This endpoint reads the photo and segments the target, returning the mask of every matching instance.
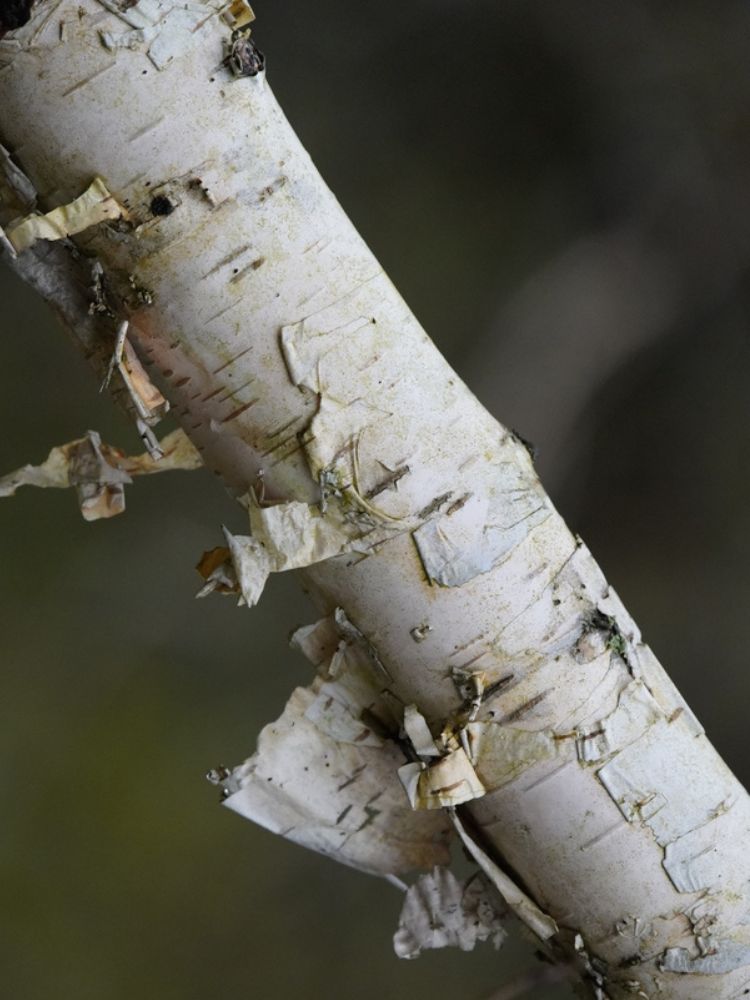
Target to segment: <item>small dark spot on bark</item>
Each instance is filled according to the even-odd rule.
[[[618,654],[627,664],[627,643],[615,618],[602,612],[599,608],[595,608],[584,620],[583,624],[582,635],[595,631],[600,631],[607,634],[606,647]]]
[[[287,183],[287,179],[283,174],[259,192],[259,202],[262,202],[273,195]]]
[[[26,24],[30,19],[33,4],[33,0],[0,0],[0,34],[19,28]]]
[[[336,825],[343,821],[343,820],[352,809],[352,804],[349,804],[341,811],[335,821]]]
[[[452,504],[448,507],[446,511],[446,515],[449,516],[455,513],[461,509],[471,497],[471,493],[467,493]]]
[[[609,631],[614,622],[613,618],[603,612],[598,607],[593,609],[584,621],[584,631]]]
[[[619,964],[621,968],[626,968],[633,967],[642,963],[644,959],[642,955],[638,953],[623,959]]]
[[[150,207],[151,213],[155,216],[168,216],[174,211],[175,206],[166,195],[157,195],[151,200]]]

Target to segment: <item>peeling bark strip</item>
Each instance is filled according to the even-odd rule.
[[[109,219],[119,219],[127,216],[126,210],[113,198],[100,178],[95,178],[84,193],[69,204],[54,209],[44,215],[32,214],[14,222],[5,229],[5,234],[17,254],[29,248],[38,240],[54,241],[78,234],[95,225]]]
[[[20,254],[4,230],[0,228],[0,257],[51,306],[96,373],[103,379],[102,388],[109,387],[116,402],[132,418],[147,449],[153,457],[160,453],[152,428],[168,409],[168,404],[148,378],[127,337],[127,320],[121,319],[129,303],[152,304],[152,296],[130,276],[127,298],[121,303],[107,283],[100,261],[89,261],[66,237],[66,223],[71,221],[69,205],[48,213],[61,224],[57,227],[49,226],[37,211],[37,190],[5,148],[0,144],[0,225],[11,230],[18,227],[35,235],[41,222],[45,234],[29,243]],[[102,220],[96,217],[102,201],[115,219],[125,212],[111,199],[102,182],[95,179],[77,203],[85,208],[79,217],[83,229]],[[93,216],[84,210],[92,202],[94,206]]]
[[[0,498],[13,496],[19,487],[28,485],[44,488],[75,488],[82,516],[89,521],[112,517],[125,511],[124,485],[132,483],[132,477],[176,470],[190,471],[199,468],[202,463],[199,455],[183,431],[178,429],[165,437],[160,444],[158,458],[149,452],[131,458],[118,449],[103,443],[98,433],[90,430],[85,437],[52,449],[44,463],[37,466],[26,465],[10,474],[0,477]]]
[[[340,612],[296,632],[291,641],[317,666],[317,677],[307,689],[298,688],[291,697],[281,718],[262,731],[256,755],[232,771],[225,771],[216,781],[224,787],[226,805],[273,831],[363,871],[387,876],[447,863],[448,818],[442,813],[413,812],[402,792],[397,773],[405,761],[404,750],[396,740],[402,708],[396,695],[383,688],[382,677],[371,657],[366,641]]]
[[[583,544],[570,533],[542,490],[523,442],[492,420],[442,359],[326,188],[273,99],[258,51],[247,37],[252,16],[244,1],[196,0],[176,6],[166,0],[41,0],[26,24],[0,38],[0,135],[22,163],[0,150],[2,256],[53,304],[100,370],[123,380],[134,360],[145,364],[205,462],[244,504],[250,526],[200,561],[206,588],[257,600],[267,573],[300,566],[328,618],[296,636],[319,670],[311,685],[294,693],[281,719],[262,733],[257,754],[234,771],[215,772],[230,806],[284,835],[369,871],[386,874],[443,863],[449,817],[471,856],[506,902],[542,938],[549,952],[573,961],[596,997],[677,1000],[734,1000],[750,988],[750,800],[712,747]],[[96,177],[110,209],[89,226],[58,224],[60,207],[75,205]],[[424,906],[404,918],[404,952],[418,948]],[[437,877],[422,897],[456,899],[455,887]],[[26,215],[55,225],[33,224],[33,244],[13,225]],[[461,923],[445,934],[466,941]]]

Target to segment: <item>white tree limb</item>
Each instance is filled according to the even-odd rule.
[[[333,621],[315,685],[333,683],[340,710],[303,716],[336,744],[352,748],[353,725],[370,719],[395,767],[412,766],[416,804],[453,805],[461,788],[461,827],[498,877],[556,955],[574,961],[596,996],[730,1000],[750,984],[750,861],[744,845],[750,821],[749,797],[724,765],[583,544],[569,532],[540,485],[524,445],[489,416],[439,355],[323,183],[275,102],[246,24],[231,32],[219,2],[41,0],[29,23],[0,40],[0,134],[16,159],[5,162],[8,178],[21,166],[45,214],[75,203],[99,176],[124,217],[71,228],[70,260],[97,260],[113,292],[114,310],[206,462],[254,513],[257,556],[259,512],[298,503],[337,532],[342,544],[269,565],[271,570],[310,563],[304,577]],[[399,728],[412,704],[426,720],[440,756],[422,755]],[[261,753],[223,780],[233,806],[265,762]],[[351,812],[346,803],[324,823],[326,849]],[[339,795],[368,774],[365,758],[335,786]],[[53,301],[64,298],[67,278],[53,267],[47,277]],[[332,750],[337,768],[354,754]],[[302,838],[297,819],[281,831]],[[268,826],[278,815],[265,798]],[[113,352],[115,323],[103,357]],[[258,814],[257,796],[244,811]]]

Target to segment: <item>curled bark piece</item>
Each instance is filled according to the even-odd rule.
[[[100,436],[95,432],[89,431],[84,439],[73,443],[68,449],[68,475],[70,484],[76,488],[80,509],[85,520],[90,521],[109,518],[125,511],[124,485],[132,481],[129,475],[111,461],[109,451],[105,452]]]
[[[237,580],[231,560],[230,549],[224,546],[218,546],[204,553],[196,566],[198,572],[206,582],[196,595],[197,598],[202,598],[213,592],[237,594],[239,589]]]
[[[222,16],[227,23],[233,30],[237,30],[246,27],[255,20],[255,14],[251,7],[246,0],[231,0],[229,6],[222,12]]]
[[[106,276],[100,261],[93,262],[78,251],[70,239],[53,241],[39,240],[20,256],[0,227],[0,260],[6,263],[49,304],[102,380],[102,388],[109,385],[116,368],[118,376],[111,388],[114,399],[134,421],[147,448],[155,454],[155,438],[150,428],[167,411],[167,405],[149,379],[129,342],[118,345],[119,336],[112,330],[117,311],[110,299]],[[0,144],[0,226],[11,224],[19,213],[28,213],[36,207],[37,195],[34,186],[4,147]],[[116,352],[107,351],[114,333]]]
[[[341,637],[336,626],[335,618],[330,615],[310,625],[302,626],[295,630],[290,639],[290,646],[301,653],[317,668],[328,669],[331,661],[339,646]]]
[[[340,553],[350,540],[348,535],[327,515],[323,515],[317,506],[295,501],[264,507],[253,501],[249,505],[250,524],[253,536],[267,550],[274,573],[310,565],[322,561]]]
[[[169,411],[169,404],[159,389],[155,386],[146,372],[127,336],[129,324],[126,319],[119,325],[114,349],[102,387],[103,390],[109,383],[115,370],[118,371],[127,389],[139,419],[145,425],[157,422]],[[153,455],[157,449],[153,447],[149,449]]]
[[[58,207],[43,215],[35,214],[29,215],[9,225],[4,233],[18,254],[29,248],[38,240],[56,241],[80,233],[101,222],[127,217],[127,212],[110,193],[102,179],[97,176],[81,196],[68,204]]]
[[[228,547],[231,570],[228,576],[233,576],[236,581],[236,590],[241,596],[241,604],[251,607],[257,604],[272,568],[271,560],[266,550],[258,540],[249,536],[236,536],[224,527],[224,534]]]
[[[13,496],[20,486],[29,485],[44,488],[61,488],[76,487],[82,516],[89,521],[113,517],[125,510],[124,486],[132,482],[131,477],[175,470],[191,470],[199,468],[202,464],[199,454],[182,430],[176,430],[164,438],[160,445],[162,457],[156,460],[149,452],[131,458],[118,449],[104,443],[97,432],[89,431],[85,437],[52,449],[44,463],[38,466],[26,465],[0,479],[0,497]]]
[[[156,458],[148,452],[131,458],[115,449],[117,465],[132,476],[147,475],[170,471],[193,471],[203,467],[203,463],[199,453],[182,429],[176,429],[160,440],[161,457]]]
[[[486,790],[476,773],[464,749],[459,748],[450,752],[431,765],[427,765],[421,762],[404,764],[399,770],[399,776],[412,806],[416,810],[431,810],[457,806],[483,796]]]
[[[306,567],[357,548],[356,536],[347,531],[345,523],[337,517],[332,504],[324,514],[319,506],[296,501],[291,501],[263,507],[251,493],[244,499],[249,511],[252,536],[234,535],[225,528],[224,532],[227,544],[231,568],[223,567],[221,571],[223,577],[235,579],[237,586],[230,590],[241,595],[243,605],[253,607],[259,600],[268,576],[273,573]],[[230,588],[219,586],[210,588],[219,592],[229,592]],[[203,596],[210,591],[203,588],[198,596]]]
[[[417,709],[415,705],[408,705],[404,711],[404,730],[416,753],[421,757],[433,757],[440,756],[441,752],[438,748],[424,717]]]
[[[221,780],[227,793],[224,804],[268,829],[351,866],[376,874],[395,874],[446,863],[449,825],[443,813],[414,812],[407,803],[396,774],[404,760],[403,750],[388,735],[398,727],[390,698],[369,656],[357,639],[342,634],[334,615],[297,632],[292,642],[317,664],[318,675],[310,687],[295,690],[279,720],[262,730],[256,754]]]
[[[448,862],[446,820],[442,814],[417,813],[410,809],[395,775],[403,756],[397,745],[389,741],[378,747],[338,740],[324,732],[306,716],[316,700],[317,691],[299,688],[293,693],[281,718],[261,731],[256,754],[231,774],[237,790],[225,797],[224,804],[241,815],[290,840],[331,857],[345,864],[375,874],[397,874]]]
[[[464,951],[472,951],[478,942],[490,940],[495,948],[499,949],[507,935],[483,878],[475,875],[461,882],[448,868],[435,867],[432,872],[419,877],[407,891],[394,940],[394,949],[399,958],[412,959],[418,957],[422,951],[447,947],[457,947]]]

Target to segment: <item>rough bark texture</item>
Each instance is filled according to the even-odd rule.
[[[167,5],[64,0],[38,5],[29,24],[0,40],[0,137],[36,188],[40,212],[71,203],[98,177],[124,211],[122,220],[101,223],[58,244],[77,269],[85,257],[100,261],[120,317],[207,465],[255,512],[255,537],[263,539],[264,511],[304,511],[321,541],[300,555],[292,528],[275,537],[283,553],[269,569],[305,565],[305,581],[325,615],[339,609],[388,682],[382,683],[400,706],[416,705],[441,743],[431,767],[415,743],[416,805],[460,806],[460,825],[523,890],[513,907],[558,953],[575,958],[597,996],[695,1000],[739,997],[750,988],[749,865],[744,843],[750,821],[749,797],[721,761],[580,540],[571,535],[540,486],[525,446],[490,417],[442,359],[331,196],[273,99],[256,49],[240,25],[233,34],[219,4]],[[47,297],[67,303],[66,325],[91,323],[88,310],[75,306],[63,267]],[[431,773],[463,752],[469,773],[455,797]],[[0,220],[12,245],[19,205],[5,196]],[[14,260],[22,271],[39,243]]]

